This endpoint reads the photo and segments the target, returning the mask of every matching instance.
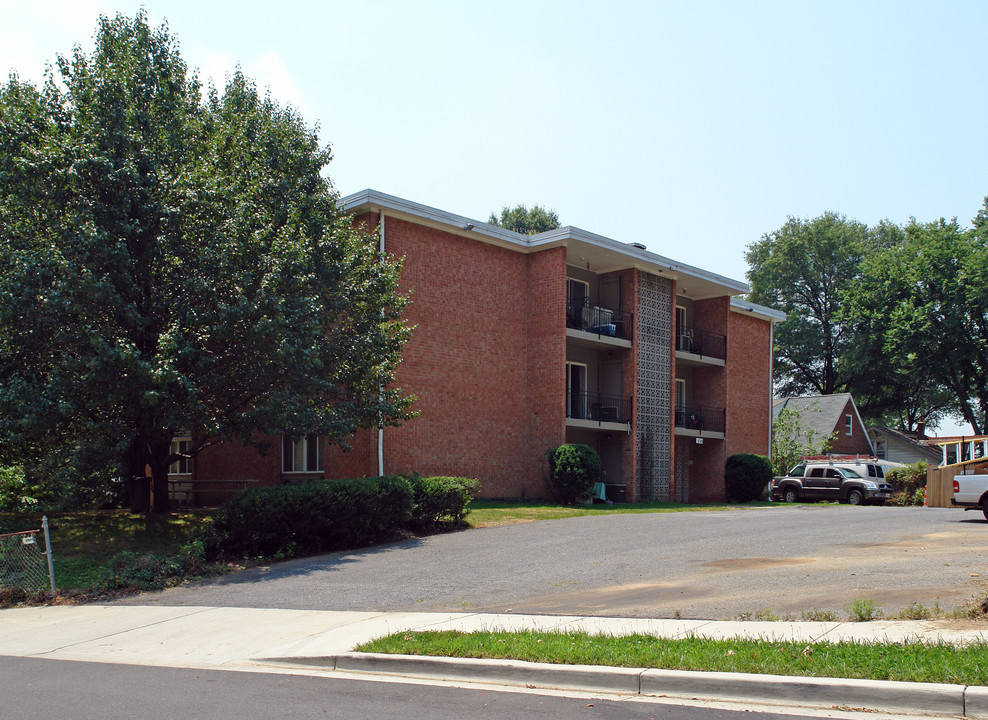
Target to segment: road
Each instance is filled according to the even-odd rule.
[[[184,669],[0,657],[0,716],[11,719],[71,717],[75,720],[163,720],[205,718],[212,720],[247,720],[290,717],[294,720],[323,720],[365,718],[401,718],[405,720],[489,720],[493,717],[536,718],[543,720],[593,720],[611,718],[639,720],[782,720],[799,716],[652,701],[607,699],[443,686],[291,675]]]
[[[302,609],[520,612],[579,615],[729,619],[766,612],[800,618],[803,612],[829,611],[845,617],[844,606],[857,598],[870,598],[888,614],[914,603],[947,609],[960,606],[985,591],[988,574],[988,524],[981,515],[953,509],[808,505],[698,512],[593,516],[471,530],[261,567],[185,587],[123,599],[121,603]]]

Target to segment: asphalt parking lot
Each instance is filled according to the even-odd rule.
[[[726,619],[766,612],[800,618],[803,611],[833,611],[844,617],[844,606],[858,598],[869,598],[888,614],[915,603],[947,609],[962,606],[988,589],[988,523],[980,513],[940,508],[857,507],[830,505],[795,505],[722,511],[608,515],[537,522],[465,531],[276,564],[178,588],[122,599],[120,603],[328,610],[471,611],[613,616]]]

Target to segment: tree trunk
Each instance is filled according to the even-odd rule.
[[[153,511],[157,513],[167,513],[171,511],[170,500],[168,492],[168,460],[170,452],[170,442],[168,443],[152,443],[149,464],[151,469],[152,477]]]

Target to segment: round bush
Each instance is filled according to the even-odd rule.
[[[565,444],[557,447],[549,453],[549,479],[551,487],[561,501],[565,503],[577,502],[588,498],[595,482],[599,482],[603,474],[599,454],[592,448],[583,444]]]
[[[741,503],[756,500],[761,498],[773,476],[773,470],[771,462],[764,456],[753,454],[736,454],[729,457],[726,462],[725,473],[725,488],[728,501]]]

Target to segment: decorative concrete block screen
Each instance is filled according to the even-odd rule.
[[[642,500],[669,500],[670,489],[671,431],[670,425],[671,391],[672,282],[660,276],[642,272],[638,284],[638,391],[636,425],[638,449],[637,477],[638,497]]]

